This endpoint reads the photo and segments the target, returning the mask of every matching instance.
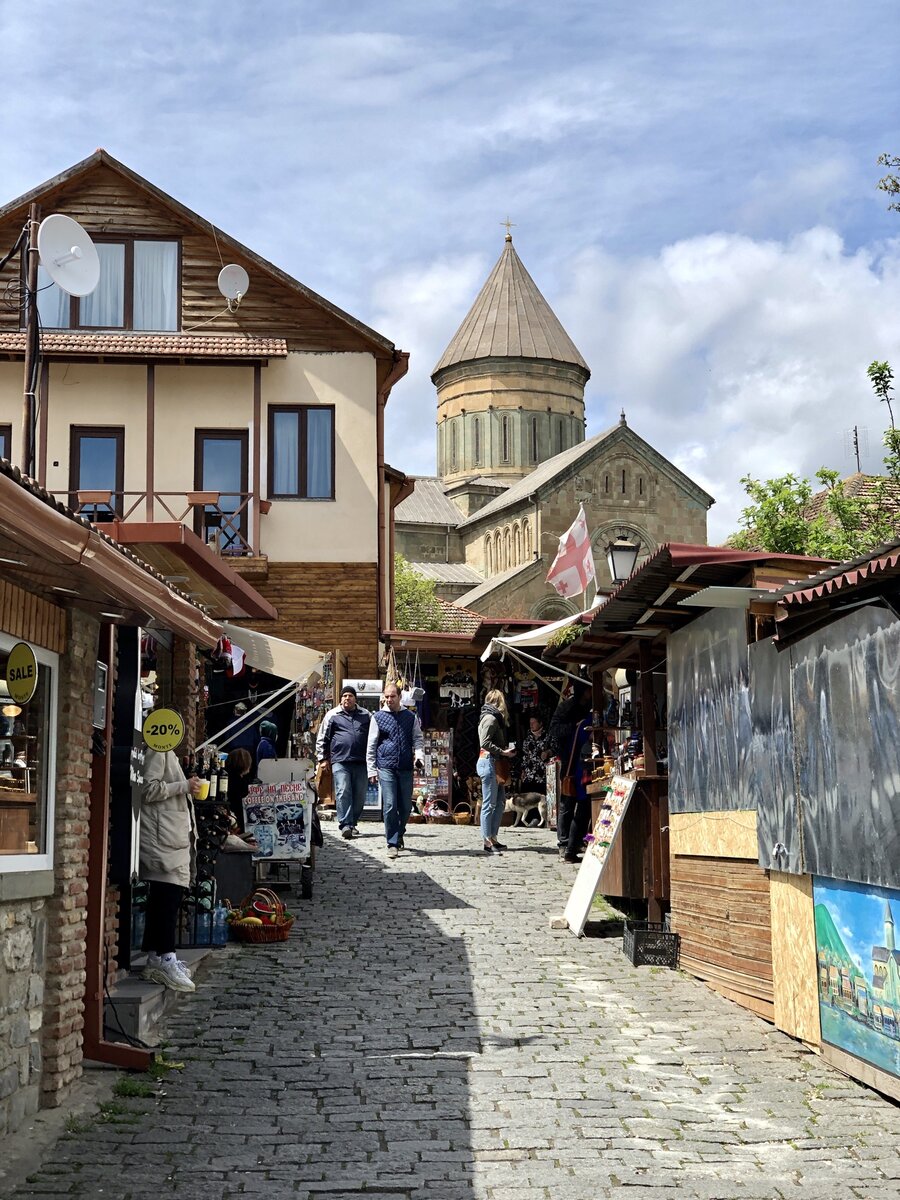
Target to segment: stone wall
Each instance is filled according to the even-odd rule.
[[[45,902],[42,897],[0,904],[0,1138],[13,1131],[38,1110],[40,1100],[41,1054],[41,1029],[43,1018],[44,987],[43,974],[46,948],[47,926]]]

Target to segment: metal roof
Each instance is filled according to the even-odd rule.
[[[462,513],[455,503],[446,496],[443,482],[435,477],[409,477],[414,481],[415,487],[413,493],[399,504],[394,511],[394,523],[431,524],[445,526],[450,525],[455,528],[462,522]]]
[[[458,598],[455,603],[461,606],[470,606],[482,599],[496,588],[518,575],[534,567],[536,563],[543,563],[539,558],[508,569],[501,573],[493,575],[468,592]]]
[[[494,357],[524,358],[555,361],[580,367],[589,378],[589,368],[523,265],[508,236],[504,250],[468,313],[434,369],[432,378],[444,369],[459,363]]]
[[[426,562],[410,562],[410,567],[418,574],[427,579],[446,584],[464,584],[472,587],[483,582],[483,576],[466,564],[462,563]]]

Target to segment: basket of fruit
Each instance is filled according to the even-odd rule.
[[[234,937],[239,941],[256,944],[287,941],[294,920],[293,914],[288,913],[279,897],[269,889],[258,888],[244,899],[240,906],[229,911],[228,923]]]

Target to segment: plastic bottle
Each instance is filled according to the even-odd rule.
[[[219,901],[214,908],[212,919],[212,944],[216,946],[221,946],[227,943],[229,931],[227,920],[227,909],[223,902]]]
[[[142,948],[145,926],[145,921],[146,913],[143,907],[133,909],[133,927],[132,946],[138,949]]]
[[[209,910],[201,909],[197,912],[196,919],[196,945],[212,945],[212,914]]]

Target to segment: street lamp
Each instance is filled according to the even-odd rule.
[[[624,533],[620,533],[606,548],[606,556],[611,578],[614,584],[620,583],[629,578],[635,568],[639,552],[640,546],[628,538]]]

